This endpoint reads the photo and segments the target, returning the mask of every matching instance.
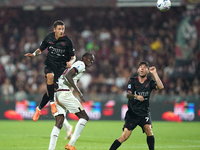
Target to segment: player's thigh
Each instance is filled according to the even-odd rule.
[[[56,101],[56,104],[57,112],[53,114],[55,117],[59,115],[63,115],[65,117],[67,110],[67,109],[58,103]]]
[[[123,131],[126,127],[128,130],[134,130],[138,124],[138,121],[137,116],[131,115],[131,114],[127,112],[125,116],[125,123],[123,129]]]
[[[58,82],[59,77],[62,75],[66,68],[65,67],[61,67],[61,68],[54,69],[54,81],[55,83]]]
[[[60,91],[55,94],[57,94],[57,98],[61,106],[62,106],[68,110],[69,110],[70,113],[74,113],[74,114],[84,110],[84,109],[79,100],[75,97],[71,91]]]
[[[139,117],[140,119],[138,120],[140,120],[138,124],[142,129],[143,131],[143,133],[150,134],[148,133],[152,130],[148,130],[152,128],[151,119],[151,117],[148,113],[147,115]]]
[[[47,76],[47,74],[54,73],[54,72],[50,66],[45,64],[44,65],[44,73],[46,78]]]

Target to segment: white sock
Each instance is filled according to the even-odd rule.
[[[67,133],[67,129],[71,126],[65,117],[63,124],[63,127]]]
[[[59,135],[60,129],[58,127],[54,126],[51,133],[49,146],[49,150],[54,150],[56,146],[57,140]]]
[[[85,125],[87,122],[88,121],[82,118],[80,118],[76,125],[75,130],[72,136],[72,137],[69,142],[69,145],[74,146],[76,141],[79,137],[82,131],[85,126]]]
[[[40,110],[38,105],[37,108],[40,112],[41,110],[41,108]]]

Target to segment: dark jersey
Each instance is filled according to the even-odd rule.
[[[129,112],[135,115],[139,116],[143,116],[149,113],[150,111],[149,106],[149,102],[150,94],[153,89],[156,89],[156,82],[148,78],[146,79],[144,83],[141,84],[138,79],[138,77],[132,77],[129,79],[127,91],[131,91],[133,95],[140,95],[144,97],[144,101],[139,101],[137,98],[131,99],[128,100],[128,106]]]
[[[58,41],[55,37],[55,33],[53,31],[46,36],[44,40],[41,44],[40,46],[40,50],[43,51],[47,48],[48,52],[47,58],[46,59],[44,63],[48,66],[51,66],[57,69],[61,68],[66,67],[66,62],[70,61],[71,57],[75,55],[75,50],[73,46],[73,44],[71,40],[68,36],[64,35],[63,37],[58,39]]]

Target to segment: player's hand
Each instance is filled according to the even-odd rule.
[[[150,73],[154,74],[155,72],[156,74],[156,70],[155,66],[153,66],[149,68]]]
[[[33,57],[35,56],[31,53],[28,53],[23,56],[29,57]]]
[[[71,68],[72,64],[71,62],[66,62],[67,66],[67,68]]]
[[[144,101],[144,97],[140,95],[138,95],[137,98],[139,101]]]

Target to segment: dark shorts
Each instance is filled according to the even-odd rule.
[[[138,124],[142,129],[144,133],[143,127],[145,126],[143,125],[150,124],[151,126],[151,118],[150,114],[147,114],[143,116],[139,116],[129,113],[129,111],[127,111],[126,114],[125,119],[125,123],[123,129],[126,128],[129,130],[134,130]]]
[[[66,68],[64,66],[59,68],[57,66],[44,64],[44,70],[45,76],[46,78],[46,74],[51,73],[55,74],[54,75],[54,82],[55,84],[58,80],[58,79],[62,74]]]

